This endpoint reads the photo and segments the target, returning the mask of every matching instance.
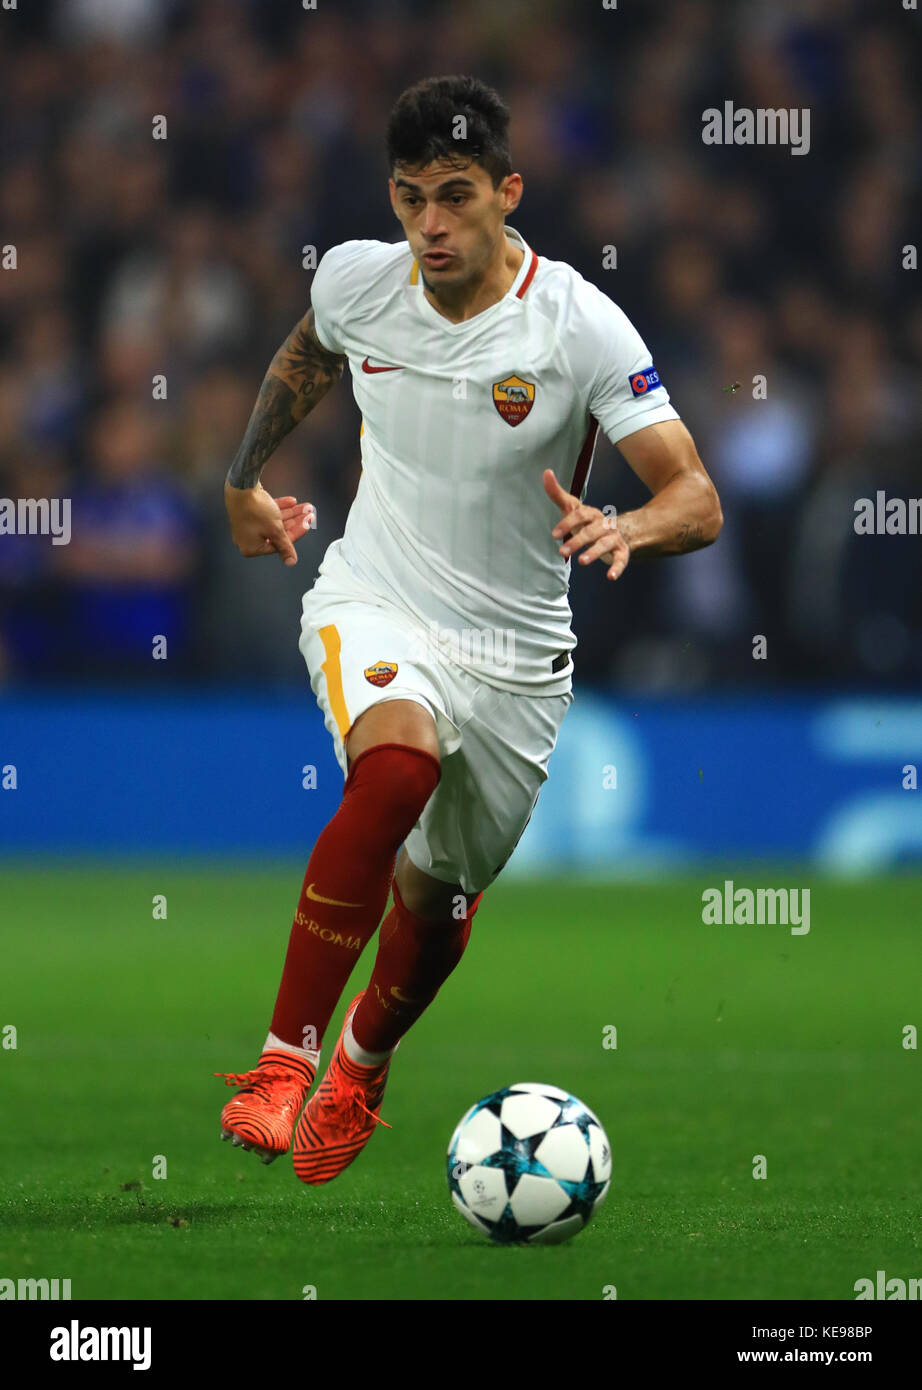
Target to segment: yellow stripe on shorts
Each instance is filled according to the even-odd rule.
[[[341,738],[344,742],[351,725],[344,697],[340,659],[341,645],[340,635],[335,625],[330,624],[319,629],[319,635],[325,651],[325,660],[321,668],[326,678],[328,695],[331,711],[336,722]]]

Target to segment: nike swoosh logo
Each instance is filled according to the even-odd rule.
[[[389,366],[375,367],[371,366],[366,356],[362,364],[362,370],[366,373],[370,374],[382,372],[386,372],[404,369],[399,366]]]
[[[309,884],[306,891],[306,896],[311,900],[326,904],[333,905],[358,908],[365,905],[349,902],[345,902],[322,896],[313,890],[313,885]]]
[[[391,995],[401,1002],[409,1004],[416,1003],[417,1001],[408,997],[401,991],[399,987],[391,987]]]

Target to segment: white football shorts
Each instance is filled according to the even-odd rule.
[[[300,646],[315,695],[345,778],[348,770],[344,741],[357,717],[375,703],[410,698],[429,710],[436,723],[442,768],[440,781],[404,844],[409,857],[419,869],[444,882],[459,883],[466,894],[476,894],[492,883],[510,858],[534,810],[563,719],[574,697],[572,691],[547,697],[508,692],[487,684],[441,652],[415,618],[343,574],[339,565],[335,582],[323,574],[304,596]]]

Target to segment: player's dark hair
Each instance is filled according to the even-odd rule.
[[[402,92],[390,114],[387,127],[387,153],[389,172],[398,167],[406,173],[415,173],[434,160],[447,160],[462,167],[476,160],[490,176],[494,189],[512,170],[508,139],[509,111],[499,94],[478,79],[470,76],[455,75],[424,79]],[[464,116],[463,125],[456,119]]]

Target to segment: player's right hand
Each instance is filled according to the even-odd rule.
[[[312,526],[316,514],[312,503],[301,504],[293,497],[273,498],[258,482],[254,488],[238,489],[225,481],[224,495],[234,543],[244,557],[251,558],[278,553],[287,566],[298,563],[294,543]]]

